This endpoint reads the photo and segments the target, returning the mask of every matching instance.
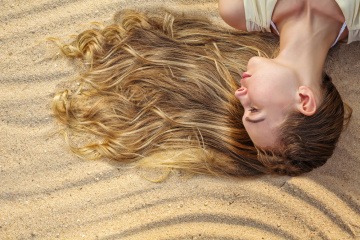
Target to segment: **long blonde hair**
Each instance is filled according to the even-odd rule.
[[[80,156],[86,158],[109,158],[148,167],[184,169],[190,172],[227,175],[246,176],[264,173],[272,173],[284,175],[297,175],[311,170],[324,164],[333,152],[344,125],[351,116],[351,109],[344,104],[339,93],[328,76],[324,74],[324,79],[322,84],[324,101],[315,115],[308,117],[296,112],[290,114],[280,129],[279,146],[273,149],[259,149],[254,146],[245,130],[241,120],[244,110],[234,95],[234,91],[239,85],[240,73],[244,70],[249,59],[254,56],[273,57],[278,51],[278,40],[272,34],[239,32],[218,27],[203,17],[177,14],[165,11],[163,16],[151,12],[143,13],[132,11],[124,11],[116,15],[114,24],[106,27],[87,30],[82,33],[70,44],[57,43],[65,56],[81,60],[85,68],[73,86],[56,93],[53,102],[54,115],[65,127],[64,132],[71,149]],[[75,136],[82,136],[80,140],[71,141]]]
[[[58,43],[62,52],[66,57],[81,59],[85,69],[71,86],[57,92],[53,101],[54,116],[62,123],[71,149],[77,154],[85,158],[107,158],[157,167],[169,167],[199,173],[238,175],[243,176],[269,172],[257,159],[257,153],[242,124],[243,109],[233,92],[238,88],[240,76],[250,58],[256,55],[270,57],[276,48],[277,40],[270,34],[252,34],[220,28],[203,17],[179,15],[165,11],[163,16],[148,12],[122,11],[115,16],[115,23],[106,27],[87,30],[79,34],[75,40],[69,44]],[[157,157],[141,162],[145,157],[166,152],[165,157]],[[70,141],[75,136],[87,136],[80,140]]]

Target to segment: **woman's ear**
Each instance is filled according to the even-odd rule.
[[[316,112],[317,108],[316,99],[313,91],[309,88],[305,86],[300,86],[298,92],[299,101],[297,104],[297,109],[303,114],[307,116],[311,116],[312,115]]]

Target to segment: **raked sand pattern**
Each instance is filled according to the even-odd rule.
[[[105,0],[101,1],[81,0],[0,0],[0,191],[0,239],[174,239],[225,239],[360,239],[360,43],[342,44],[332,49],[326,67],[346,101],[352,106],[354,113],[350,126],[343,134],[335,154],[326,165],[300,177],[265,177],[250,179],[236,179],[201,176],[188,177],[179,173],[172,173],[169,179],[161,183],[153,183],[145,178],[156,178],[155,173],[133,169],[114,161],[84,161],[71,154],[61,137],[53,134],[57,127],[51,115],[50,104],[54,91],[59,84],[76,76],[76,70],[71,64],[58,56],[56,47],[46,41],[47,37],[67,38],[85,29],[94,21],[108,23],[117,11],[128,8],[144,8],[164,5],[172,9],[205,13],[220,25],[216,0]]]

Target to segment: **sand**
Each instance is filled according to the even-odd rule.
[[[116,11],[127,8],[144,8],[163,4],[172,9],[205,13],[220,24],[216,0],[132,0],[105,0],[101,1],[79,0],[32,0],[24,1],[2,0],[0,6],[0,181],[0,239],[360,239],[360,93],[359,89],[360,63],[360,43],[342,44],[332,49],[326,67],[344,98],[352,107],[354,112],[351,124],[343,134],[333,157],[322,167],[300,177],[277,177],[265,176],[253,179],[237,179],[203,176],[194,176],[190,178],[179,173],[173,173],[166,182],[156,183],[146,180],[152,173],[129,168],[117,162],[109,161],[83,161],[72,154],[60,136],[53,134],[57,127],[51,115],[50,103],[55,89],[60,83],[75,76],[75,68],[68,62],[56,56],[57,49],[44,40],[48,37],[66,38],[83,30],[93,21],[109,23]]]

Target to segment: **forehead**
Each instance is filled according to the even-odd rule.
[[[269,112],[263,121],[257,123],[253,123],[248,121],[243,116],[243,124],[251,139],[254,144],[255,145],[263,148],[270,147],[270,148],[275,147],[278,141],[279,133],[279,128],[284,122],[286,118],[286,111],[282,108],[278,107],[278,109]]]
[[[278,137],[278,135],[276,129],[278,129],[273,127],[271,122],[269,122],[267,118],[263,121],[258,123],[252,123],[245,121],[244,120],[244,125],[254,145],[264,148],[267,147],[274,147],[277,141]]]

